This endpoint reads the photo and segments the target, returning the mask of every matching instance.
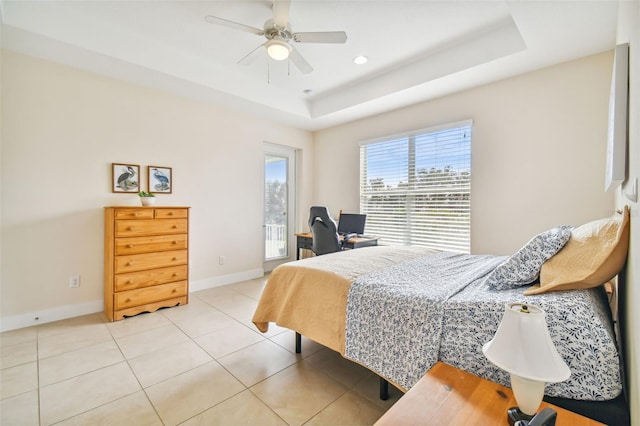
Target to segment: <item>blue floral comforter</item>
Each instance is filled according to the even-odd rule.
[[[572,376],[565,382],[548,385],[546,393],[551,396],[587,400],[603,400],[615,398],[621,391],[621,380],[618,365],[618,358],[606,301],[602,296],[602,289],[561,292],[529,296],[522,295],[523,289],[495,291],[482,282],[485,276],[506,259],[502,256],[460,254],[448,252],[439,253],[412,260],[357,278],[350,287],[347,304],[345,356],[364,365],[381,376],[406,389],[411,388],[436,361],[440,360],[493,381],[508,385],[508,374],[494,366],[485,358],[481,350],[482,345],[492,338],[502,317],[506,302],[522,302],[535,304],[545,309],[551,336],[559,352],[572,371]]]

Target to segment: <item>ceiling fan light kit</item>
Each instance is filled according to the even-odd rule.
[[[267,49],[268,54],[272,59],[280,61],[284,60],[288,58],[291,50],[291,46],[283,40],[274,38],[268,41],[265,45]]]
[[[329,43],[338,44],[345,43],[347,39],[346,33],[342,31],[314,32],[292,32],[288,19],[290,6],[290,0],[278,0],[273,3],[273,18],[266,21],[264,25],[264,30],[211,15],[205,16],[206,21],[213,24],[246,32],[265,37],[267,41],[240,59],[239,64],[249,64],[249,57],[264,45],[270,58],[280,61],[288,59],[304,74],[312,72],[313,68],[290,43],[292,41],[298,43]]]

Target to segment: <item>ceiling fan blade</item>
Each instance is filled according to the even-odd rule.
[[[252,64],[257,56],[252,54],[264,46],[267,43],[263,43],[256,48],[254,49],[238,61],[238,64],[244,65],[248,65]]]
[[[308,63],[296,49],[292,45],[289,57],[290,61],[304,74],[310,74],[313,70],[312,66]]]
[[[342,31],[334,31],[332,32],[299,32],[292,34],[294,41],[304,43],[345,43],[347,39],[346,33]]]
[[[264,35],[264,30],[249,26],[243,24],[228,20],[218,17],[210,15],[205,16],[205,20],[210,23],[223,26],[234,29],[252,33],[260,36]]]
[[[290,0],[274,0],[273,5],[273,21],[275,25],[282,28],[286,28],[288,24],[289,20]]]

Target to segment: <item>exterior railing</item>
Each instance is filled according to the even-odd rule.
[[[283,257],[287,256],[287,234],[286,225],[267,224],[265,227],[265,259],[270,259]]]

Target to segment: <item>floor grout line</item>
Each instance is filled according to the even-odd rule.
[[[316,407],[304,416],[308,416],[302,423],[307,423],[346,396],[351,393],[381,411],[387,410],[373,401],[365,394],[357,389],[368,377],[367,373],[358,378],[357,369],[351,370],[357,375],[346,381],[338,380],[331,375],[328,370],[336,362],[330,358],[335,355],[329,354],[326,362],[321,357],[317,363],[309,361],[315,356],[331,350],[309,340],[310,353],[296,354],[294,348],[295,336],[292,331],[284,328],[275,334],[268,336],[251,327],[244,316],[252,310],[247,303],[257,305],[258,301],[253,295],[264,288],[264,281],[250,280],[240,284],[242,290],[235,289],[233,284],[229,285],[201,291],[190,295],[190,300],[195,303],[169,309],[183,309],[186,315],[169,314],[170,310],[160,310],[146,315],[150,315],[137,323],[131,322],[126,326],[131,326],[129,330],[116,328],[118,323],[109,322],[105,317],[98,314],[92,314],[58,322],[33,326],[35,330],[33,338],[35,342],[36,364],[36,395],[37,405],[35,409],[37,413],[38,424],[43,425],[42,412],[42,389],[70,380],[76,379],[86,374],[97,372],[121,363],[125,365],[138,387],[136,391],[125,394],[80,412],[74,413],[62,420],[56,420],[56,422],[65,422],[78,416],[85,416],[95,410],[131,397],[138,392],[143,391],[144,400],[159,422],[166,425],[168,420],[161,416],[162,410],[155,403],[148,391],[152,387],[175,379],[182,375],[191,373],[204,366],[215,364],[231,378],[241,385],[238,390],[229,394],[221,393],[222,399],[218,400],[212,405],[195,413],[189,413],[189,417],[177,422],[182,423],[198,417],[204,415],[207,411],[226,403],[247,391],[260,402],[260,406],[267,409],[285,423],[285,417],[254,391],[256,386],[279,375],[297,365],[321,376],[323,381],[337,385],[331,392],[321,408]],[[210,359],[203,364],[192,364],[185,370],[177,369],[178,373],[153,383],[146,387],[143,385],[144,377],[161,377],[163,375],[139,376],[131,363],[136,359],[143,356],[166,350],[186,342],[195,344],[194,349],[200,351]],[[71,375],[50,383],[41,387],[42,367],[42,362],[51,358],[88,350],[95,346],[113,343],[122,359],[117,362],[111,362],[103,364],[97,363],[99,367]],[[220,360],[243,351],[250,354],[254,352],[250,348],[258,344],[262,344],[268,353],[276,348],[283,350],[294,357],[294,363],[279,366],[269,371],[268,375],[250,386],[246,385],[233,371],[240,371],[237,366],[223,364]],[[213,337],[210,342],[215,344],[216,338],[227,339],[224,335],[224,330],[239,326],[260,336],[261,340],[247,344],[243,344],[242,339],[234,341],[239,342],[239,346],[231,351],[220,356],[214,356],[198,340],[210,334],[218,333],[221,337]],[[143,350],[135,356],[127,358],[125,349],[121,343],[122,339],[128,339],[133,342],[131,348],[136,348],[136,339],[142,339],[147,338],[145,334],[155,332],[158,336],[158,329],[170,325],[177,331],[174,343],[173,334],[167,338],[167,342],[173,342],[147,352]],[[65,351],[63,346],[58,349],[55,345],[55,336],[70,338],[70,333],[81,332],[83,337],[91,342],[91,328],[95,325],[104,325],[110,340],[92,342],[84,346],[76,347],[71,343],[72,350]],[[230,320],[233,327],[229,325],[209,333],[199,334],[199,325],[189,331],[189,322],[197,322],[198,317],[207,315],[214,312],[220,313]],[[46,347],[53,355],[40,359],[41,340],[50,339],[51,346]],[[32,341],[30,336],[23,343],[18,335],[13,346]],[[204,355],[197,355],[195,363],[200,362]],[[220,303],[216,303],[216,291],[219,291]],[[46,376],[54,378],[58,376],[50,374]],[[352,368],[347,365],[343,367],[337,364],[341,368]],[[203,293],[204,299],[197,293]],[[279,380],[288,380],[282,376]],[[190,309],[197,304],[198,308]],[[69,323],[67,330],[65,321]],[[108,356],[116,356],[114,352]],[[248,336],[246,342],[252,339]],[[138,349],[145,349],[139,345]],[[75,407],[82,407],[81,403]],[[290,338],[290,343],[285,342]],[[165,405],[164,412],[168,409]],[[178,353],[175,349],[172,353]],[[190,312],[195,313],[192,317]],[[269,363],[274,361],[265,360]],[[75,371],[72,369],[64,371]]]

